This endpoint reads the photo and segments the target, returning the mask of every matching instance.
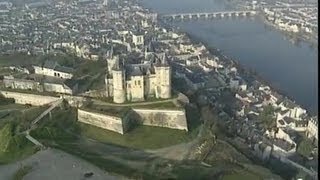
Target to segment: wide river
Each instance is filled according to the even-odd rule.
[[[277,88],[284,92],[290,97],[312,114],[318,114],[318,52],[317,48],[311,48],[308,43],[302,42],[294,44],[280,32],[266,25],[257,18],[237,18],[235,19],[226,18],[222,19],[177,22],[173,23],[183,31],[188,33],[210,46],[216,47],[225,55],[239,62],[245,67],[255,70],[263,78],[272,83],[273,87]],[[143,5],[158,13],[166,14],[175,13],[198,12],[214,12],[227,10],[231,8],[226,7],[222,0],[141,0]]]

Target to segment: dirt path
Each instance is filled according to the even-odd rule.
[[[190,157],[191,152],[194,148],[199,142],[200,137],[202,136],[203,130],[203,125],[201,125],[201,127],[197,136],[197,137],[190,142],[186,143],[183,143],[175,145],[168,147],[163,148],[154,150],[146,150],[146,152],[150,153],[163,158],[168,159],[177,160],[192,159],[192,157]]]

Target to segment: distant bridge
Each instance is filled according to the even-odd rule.
[[[224,11],[220,12],[204,13],[187,13],[171,14],[159,16],[163,19],[166,20],[182,20],[201,19],[211,19],[215,18],[232,17],[244,17],[253,16],[257,14],[257,11],[247,10],[249,11]]]

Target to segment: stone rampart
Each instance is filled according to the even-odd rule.
[[[124,118],[117,117],[89,111],[90,110],[78,109],[78,121],[88,124],[92,125],[105,129],[116,132],[122,134],[123,134],[127,131],[128,127],[127,120],[126,122],[126,117]]]
[[[48,96],[33,94],[23,93],[7,91],[0,91],[0,94],[7,98],[13,98],[15,99],[15,103],[20,104],[30,104],[35,106],[39,106],[51,103],[60,99],[59,97]]]
[[[164,127],[174,129],[184,130],[188,131],[186,115],[184,110],[175,110],[149,109],[142,109],[134,108],[130,114],[130,118],[132,118],[140,124],[144,125],[153,126]]]

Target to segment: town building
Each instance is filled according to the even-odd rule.
[[[309,120],[306,133],[307,137],[313,139],[314,143],[317,144],[318,142],[318,120],[315,116],[314,118],[311,118],[311,120]]]
[[[60,65],[56,62],[55,61],[51,61],[47,60],[40,66],[37,65],[33,66],[35,71],[35,74],[43,75],[47,76],[56,77],[63,79],[71,79],[73,75],[72,73],[74,69],[66,67]]]

